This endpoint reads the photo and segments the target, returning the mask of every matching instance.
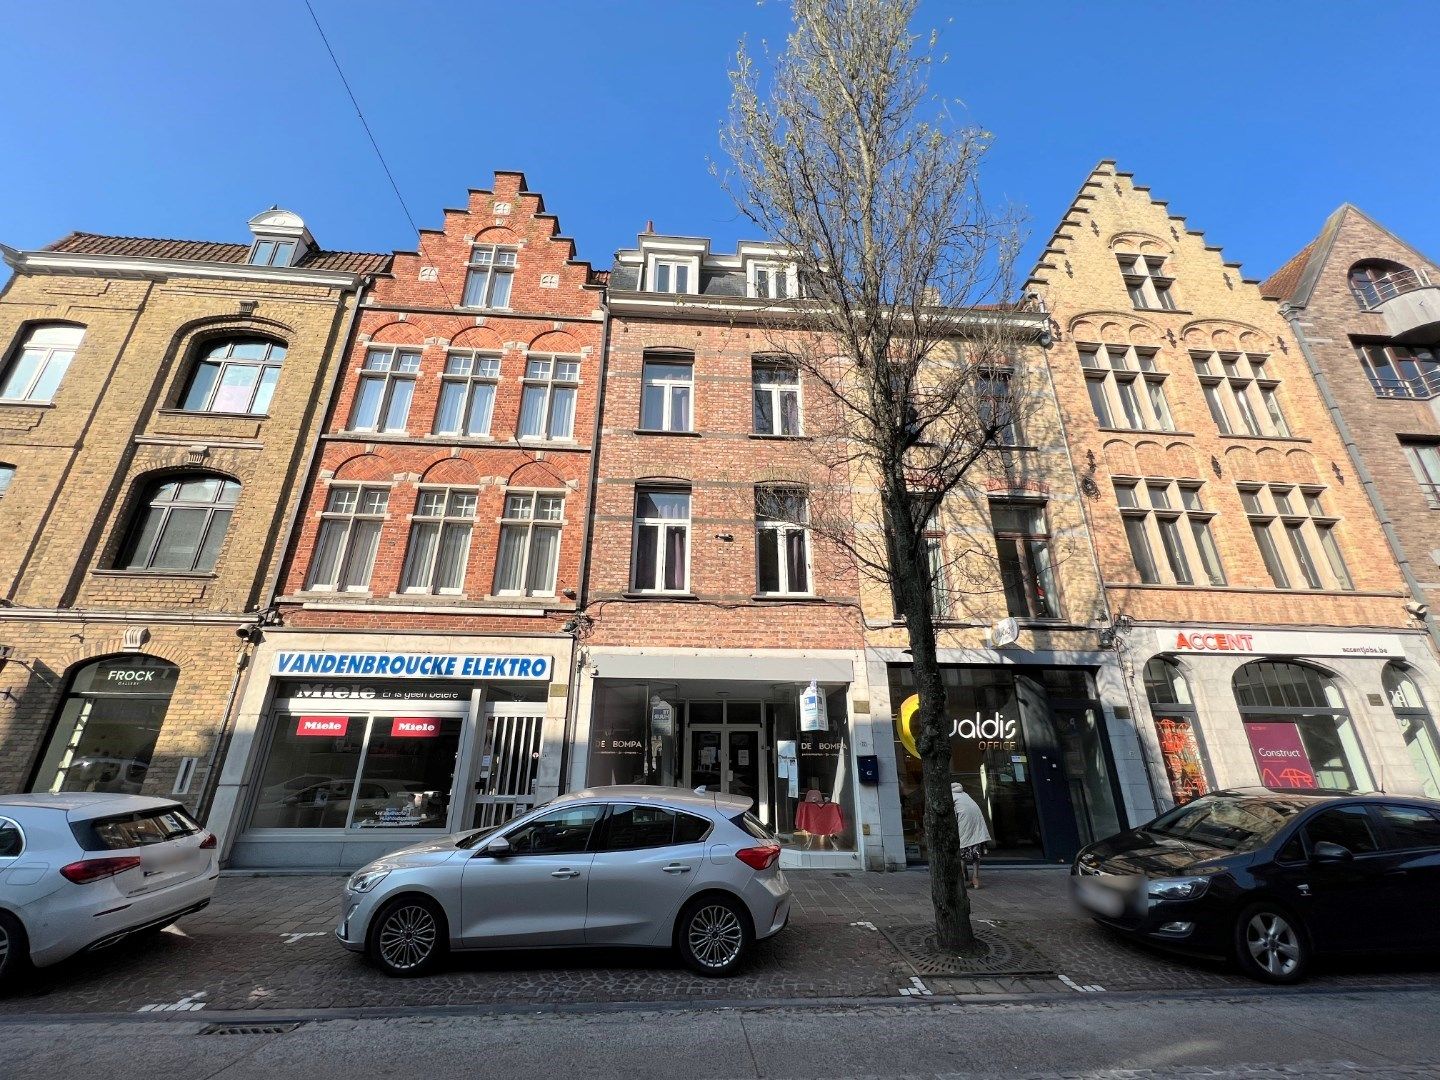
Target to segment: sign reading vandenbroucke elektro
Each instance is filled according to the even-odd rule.
[[[277,651],[273,673],[284,676],[325,675],[330,676],[361,676],[369,678],[531,680],[548,680],[552,672],[552,658],[538,655],[521,656],[507,655],[352,652],[313,651]]]

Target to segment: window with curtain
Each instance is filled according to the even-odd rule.
[[[47,403],[52,400],[84,336],[85,327],[69,325],[42,325],[30,328],[15,348],[0,379],[0,400]]]
[[[1051,619],[1060,617],[1049,535],[1044,505],[1025,501],[993,500],[990,505],[1000,572],[1009,615],[1025,618]]]
[[[527,360],[517,435],[521,438],[544,439],[567,439],[573,436],[580,367],[579,358],[552,357],[531,355]]]
[[[458,594],[462,592],[478,495],[474,491],[442,488],[419,490],[401,581],[401,592]]]
[[[689,587],[689,539],[691,500],[690,492],[685,490],[640,488],[636,495],[632,560],[632,588],[638,592],[687,592]]]
[[[498,356],[467,352],[452,352],[447,356],[434,427],[434,434],[485,436],[490,433],[501,360]]]
[[[757,559],[757,592],[763,595],[803,595],[811,592],[808,517],[808,506],[805,493],[799,489],[761,487],[755,490],[755,504]]]
[[[564,511],[564,496],[556,492],[507,492],[503,512],[496,568],[495,591],[496,595],[554,595]]]
[[[692,358],[677,355],[669,356],[662,354],[648,357],[643,361],[640,428],[649,431],[689,432],[693,430],[692,410],[694,375]]]
[[[282,343],[263,339],[227,338],[205,343],[201,346],[180,407],[186,411],[256,414],[267,414],[287,351]]]
[[[209,572],[213,570],[241,489],[239,482],[215,475],[191,474],[158,481],[148,488],[142,505],[138,507],[116,565],[117,569],[148,571]]]
[[[797,366],[781,358],[753,360],[752,365],[753,425],[755,434],[778,436],[801,436],[800,378]],[[647,377],[646,386],[648,392],[651,383]],[[688,420],[688,407],[685,411]]]
[[[388,512],[389,489],[381,487],[338,485],[329,490],[311,565],[307,588],[314,590],[368,592],[382,527]]]
[[[421,351],[417,348],[372,348],[367,351],[358,383],[349,430],[389,433],[402,433],[407,430],[408,414],[415,386],[415,377],[421,366]]]

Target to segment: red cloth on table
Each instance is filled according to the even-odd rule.
[[[844,821],[840,806],[833,802],[821,804],[802,802],[796,808],[796,828],[811,835],[824,836],[833,836],[844,832]]]

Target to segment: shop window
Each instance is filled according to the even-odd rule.
[[[1306,665],[1269,660],[1249,662],[1236,672],[1231,683],[1262,785],[1277,789],[1372,790],[1373,786],[1352,721],[1339,690],[1331,677]]]
[[[1101,427],[1140,430],[1174,431],[1174,424],[1163,387],[1168,374],[1157,369],[1157,350],[1115,345],[1079,345],[1079,353],[1087,384],[1087,390],[1097,422]]]
[[[401,592],[412,592],[457,594],[462,592],[478,495],[474,491],[445,489],[424,489],[419,492],[401,579]]]
[[[140,655],[99,660],[76,671],[30,789],[37,792],[90,791],[139,794],[146,783],[159,734],[179,675],[179,667],[158,658]]]
[[[1162,757],[1173,800],[1180,805],[1208,792],[1210,788],[1203,764],[1198,737],[1198,718],[1187,680],[1177,664],[1162,657],[1154,657],[1144,667],[1144,682],[1148,701],[1156,726]]]
[[[382,527],[388,511],[388,488],[335,485],[329,490],[312,559],[307,586],[311,590],[368,591]]]
[[[456,759],[464,720],[459,716],[431,716],[302,714],[285,710],[275,714],[272,739],[250,823],[252,828],[313,829],[446,828]]]
[[[752,364],[753,429],[756,434],[776,436],[798,436],[802,435],[799,370],[795,364],[782,358],[774,359],[755,359]],[[647,378],[647,390],[650,384]]]
[[[490,435],[498,379],[502,360],[497,356],[466,352],[452,352],[447,356],[433,433],[474,437]]]
[[[1440,798],[1440,755],[1437,751],[1434,722],[1415,682],[1403,666],[1393,661],[1386,664],[1382,674],[1382,680],[1388,700],[1398,723],[1412,764],[1421,782],[1423,794],[1431,798]]]
[[[360,375],[348,430],[387,433],[404,433],[407,429],[409,411],[414,391],[416,373],[421,369],[421,353],[419,349],[370,348],[367,352]]]
[[[658,354],[646,357],[643,363],[640,429],[645,431],[688,432],[693,430],[692,409],[694,382],[693,360],[679,355]]]
[[[691,497],[689,491],[639,488],[636,493],[632,563],[632,588],[637,592],[686,592],[689,587],[689,542]]]
[[[990,506],[1000,572],[1009,615],[1025,618],[1054,619],[1060,617],[1049,534],[1043,504],[1020,501],[991,500]]]
[[[811,593],[808,515],[808,503],[804,492],[796,489],[758,487],[755,491],[755,518],[757,553],[757,586],[760,595],[805,595]]]
[[[493,308],[508,309],[514,273],[517,261],[517,249],[476,244],[472,249],[462,302],[464,307]]]
[[[241,487],[238,482],[215,475],[193,474],[155,482],[147,489],[143,504],[137,510],[115,565],[116,569],[163,572],[213,572]]]
[[[509,492],[506,496],[500,533],[495,584],[495,592],[500,595],[554,595],[564,508],[563,494],[536,492]]]
[[[79,325],[52,325],[33,326],[19,343],[5,367],[0,383],[0,401],[50,403],[84,337],[85,328]]]
[[[195,361],[188,385],[179,406],[186,411],[262,415],[268,412],[287,351],[282,343],[264,339],[228,338],[206,343]]]
[[[576,403],[580,373],[580,359],[532,355],[527,358],[517,433],[522,439],[569,439],[573,437]]]

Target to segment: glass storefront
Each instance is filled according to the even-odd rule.
[[[1090,676],[1083,669],[1030,669],[953,666],[941,669],[951,727],[951,781],[961,783],[985,812],[993,840],[989,854],[1002,859],[1068,861],[1082,845],[1123,829],[1112,763]],[[928,854],[924,833],[922,771],[914,736],[914,680],[909,666],[893,666],[888,670],[897,737],[895,750],[907,861],[925,862]]]
[[[823,728],[801,723],[800,698],[804,684],[690,683],[600,679],[595,684],[587,774],[587,785],[654,784],[742,795],[754,800],[755,812],[789,848],[855,852],[856,831],[846,692],[844,687],[822,687],[826,718]]]
[[[1351,718],[1335,680],[1315,668],[1291,662],[1262,660],[1249,663],[1237,670],[1232,681],[1235,696],[1262,785],[1279,789],[1373,790],[1373,783]]]
[[[1182,805],[1211,790],[1203,762],[1199,738],[1199,721],[1187,680],[1176,663],[1161,657],[1154,657],[1144,667],[1144,682],[1172,798],[1176,805]]]
[[[140,794],[179,673],[179,667],[158,658],[136,655],[96,661],[77,670],[31,787],[36,792],[89,791]]]
[[[1431,798],[1440,798],[1440,760],[1433,731],[1433,720],[1415,683],[1406,669],[1395,662],[1389,662],[1383,671],[1383,682],[1389,703],[1400,726],[1408,755],[1420,780],[1422,793]]]

